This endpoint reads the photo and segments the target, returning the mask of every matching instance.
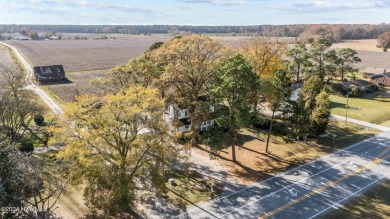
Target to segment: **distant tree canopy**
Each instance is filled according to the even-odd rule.
[[[390,48],[390,32],[385,32],[387,33],[384,33],[380,35],[379,34],[378,41],[378,47],[383,49],[384,53],[385,52]]]
[[[0,25],[0,33],[20,33],[27,36],[29,30],[34,30],[40,32],[73,33],[99,33],[106,34],[111,33],[144,35],[155,34],[160,34],[183,35],[183,33],[206,34],[226,34],[248,36],[252,36],[259,35],[264,36],[287,37],[299,37],[303,40],[308,40],[320,37],[325,38],[333,42],[337,42],[341,39],[376,39],[381,33],[390,32],[390,24],[383,23],[378,25],[360,24],[336,24],[332,25],[328,24],[296,25],[264,25],[242,26],[192,26],[170,25]]]

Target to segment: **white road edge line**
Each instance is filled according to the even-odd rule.
[[[214,203],[219,200],[224,199],[231,196],[249,189],[266,182],[271,180],[274,178],[279,177],[290,172],[295,171],[295,170],[306,166],[318,161],[325,159],[325,158],[336,154],[340,152],[346,151],[359,145],[365,142],[367,142],[375,138],[379,137],[380,133],[370,138],[354,144],[347,147],[326,155],[317,159],[291,169],[287,171],[276,175],[263,181],[257,182],[247,187],[227,195],[206,203],[198,207],[196,206],[188,211],[178,215],[172,218],[177,218],[189,213],[195,210],[203,208],[208,205]],[[331,168],[334,166],[330,167]]]
[[[366,186],[353,193],[345,198],[331,205],[327,208],[321,211],[309,218],[310,219],[311,219],[319,215],[333,207],[335,207],[337,205],[353,196],[354,196],[358,193],[374,184],[383,179],[389,176],[390,176],[390,174],[388,174],[372,182]]]

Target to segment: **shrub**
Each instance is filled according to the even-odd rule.
[[[266,117],[264,116],[263,118],[261,115],[257,114],[258,115],[253,115],[251,118],[251,125],[256,128],[263,129],[268,129],[270,125],[270,120]]]
[[[23,140],[20,145],[19,150],[22,152],[29,153],[34,151],[34,145],[32,140],[30,139],[25,139],[27,140]]]
[[[286,136],[288,133],[288,128],[286,124],[282,123],[274,123],[273,128],[272,127],[273,132],[281,135]]]
[[[350,95],[354,97],[360,97],[362,94],[361,90],[356,87],[353,87],[351,90]]]
[[[175,142],[179,143],[180,144],[186,144],[190,142],[191,138],[191,132],[178,132],[178,131],[174,133],[174,138]]]
[[[36,124],[36,125],[40,126],[44,125],[44,117],[41,115],[37,115],[35,116],[34,117],[34,121]]]

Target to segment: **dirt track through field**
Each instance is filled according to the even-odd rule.
[[[56,115],[63,113],[63,111],[61,107],[48,95],[36,85],[32,82],[33,71],[32,67],[29,64],[19,51],[14,47],[8,44],[0,42],[0,44],[1,44],[10,48],[14,51],[16,55],[19,59],[26,69],[27,73],[25,78],[27,85],[25,89],[31,90],[35,92],[45,103]]]

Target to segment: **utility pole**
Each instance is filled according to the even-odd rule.
[[[347,92],[347,96],[345,97],[347,97],[346,104],[346,108],[345,121],[345,125],[347,125],[347,121],[348,111],[348,100],[349,92]]]

